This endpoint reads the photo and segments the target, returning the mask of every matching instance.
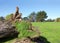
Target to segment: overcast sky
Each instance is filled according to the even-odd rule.
[[[22,17],[28,16],[31,12],[36,11],[34,12],[42,11],[42,10],[46,11],[46,12],[48,16],[48,18],[52,18],[53,19],[59,17],[60,17],[60,0],[0,0],[0,16],[6,16],[7,14],[14,13],[16,9],[16,6],[18,6],[21,13],[22,13]]]

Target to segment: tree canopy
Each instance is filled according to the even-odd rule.
[[[48,17],[46,12],[44,11],[39,11],[38,13],[37,11],[36,17],[36,21],[41,21],[42,22],[43,21]]]
[[[36,14],[37,13],[33,12],[27,17],[31,20],[30,21],[34,22],[36,20],[35,17],[36,19]]]

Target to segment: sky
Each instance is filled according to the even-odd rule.
[[[22,17],[26,17],[32,12],[34,12],[43,11],[43,10],[47,13],[48,19],[54,19],[58,17],[60,17],[60,0],[0,0],[0,16],[3,16],[4,17],[9,14],[14,13],[15,13],[16,9],[16,6],[20,7],[19,8],[19,12],[22,13]]]

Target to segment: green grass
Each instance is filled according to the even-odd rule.
[[[25,22],[23,21],[19,23],[17,21],[16,26],[16,27],[18,31],[20,34],[19,33],[18,38],[21,38],[30,36],[30,37],[34,35],[35,34],[37,33],[33,31],[28,31],[29,29],[30,23],[29,22]]]
[[[33,24],[32,22],[33,26],[38,26],[40,30],[41,34],[41,36],[42,36],[46,37],[49,42],[54,43],[60,43],[60,22],[34,22]]]
[[[41,33],[41,36],[44,36],[50,43],[60,43],[60,22],[33,22],[32,24],[33,24],[33,26],[37,26],[39,29]],[[22,36],[22,37],[27,36],[27,33],[29,35],[31,34],[31,32],[29,33],[29,32],[26,32],[26,34],[24,34],[25,32],[22,33],[19,35],[19,39]],[[18,26],[18,28],[22,29],[21,28],[25,28],[25,25],[22,25],[21,27]],[[14,40],[13,41],[12,40],[5,43],[11,43],[11,41],[13,42]],[[18,31],[22,31],[18,29]],[[27,27],[26,30],[28,27]],[[22,35],[21,34],[22,34]],[[21,36],[20,35],[21,35]]]

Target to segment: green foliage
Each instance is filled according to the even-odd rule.
[[[36,19],[36,21],[41,21],[41,22],[45,20],[47,17],[47,13],[44,11],[39,11],[41,12],[37,12]]]
[[[37,34],[33,31],[28,31],[29,27],[30,24],[28,22],[22,21],[23,22],[18,23],[20,22],[16,22],[16,24],[15,24],[17,29],[20,34],[19,33],[18,38],[28,37],[29,36],[34,36],[32,35]]]
[[[56,18],[56,22],[60,22],[60,18]]]
[[[10,14],[6,16],[5,19],[7,20],[11,19],[12,14]]]
[[[28,19],[28,17],[24,17],[23,20],[27,21]]]
[[[30,21],[34,22],[36,17],[36,13],[34,12],[32,12],[28,17]]]
[[[6,19],[4,17],[0,17],[1,22],[2,21]]]
[[[49,19],[45,20],[45,22],[55,22],[55,20],[53,19]]]

